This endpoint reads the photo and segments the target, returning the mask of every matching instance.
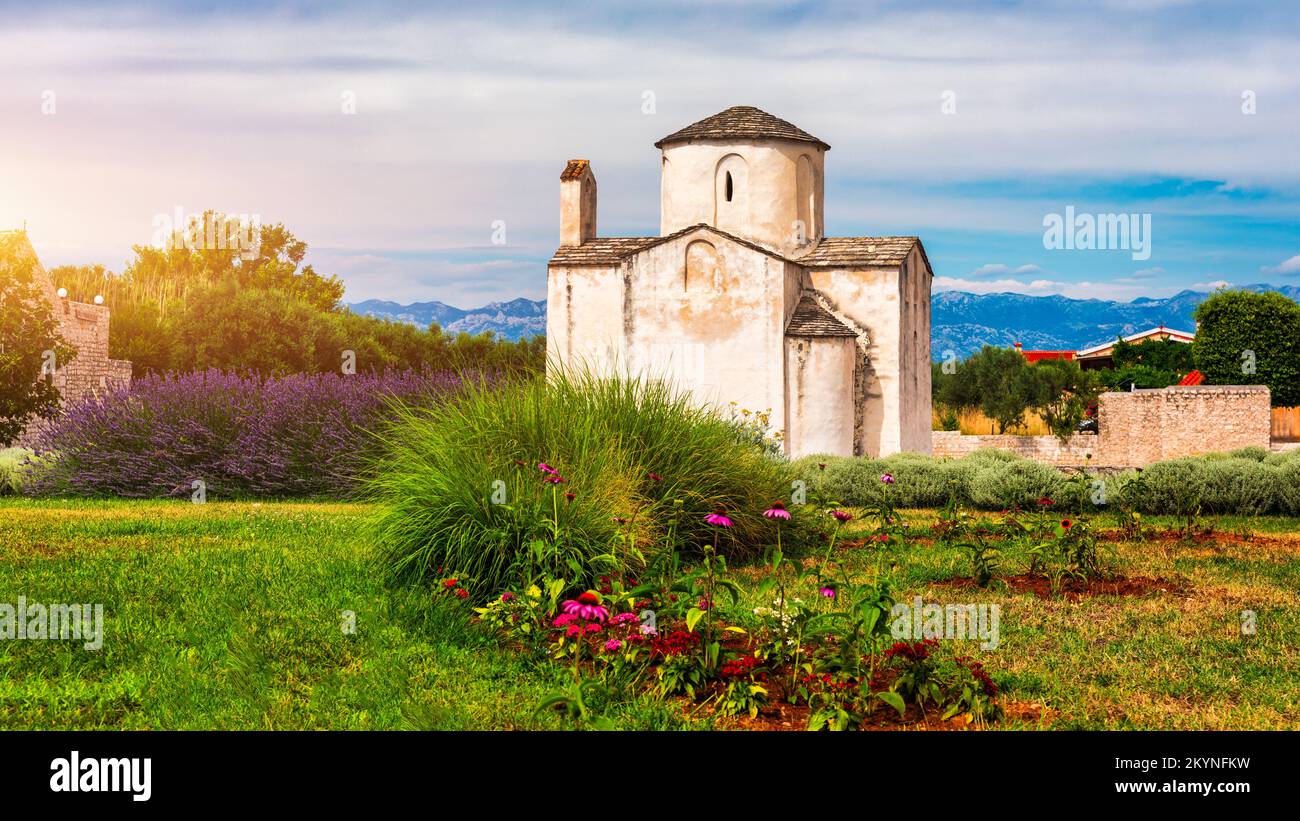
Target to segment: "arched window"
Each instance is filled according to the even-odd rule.
[[[748,209],[746,185],[747,181],[747,163],[739,154],[728,154],[721,159],[716,168],[715,184],[714,217],[713,225],[719,229],[744,236],[748,234],[749,213]]]
[[[802,229],[798,238],[806,243],[817,239],[819,235],[816,210],[816,193],[817,189],[816,172],[809,155],[800,155],[797,165],[796,187],[798,227]]]

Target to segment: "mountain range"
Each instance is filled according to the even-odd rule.
[[[958,291],[935,293],[932,299],[932,354],[937,360],[950,350],[963,357],[987,344],[1008,347],[1018,341],[1027,349],[1081,349],[1162,324],[1171,328],[1194,332],[1193,313],[1209,293],[1185,290],[1163,299],[1142,297],[1129,302],[1001,293],[980,295]],[[520,298],[505,302],[492,302],[480,308],[466,310],[435,301],[404,305],[379,299],[349,304],[352,312],[426,327],[434,321],[448,333],[492,331],[500,337],[512,340],[545,333],[546,302]],[[1252,292],[1276,291],[1300,303],[1300,286],[1257,284],[1241,287]]]

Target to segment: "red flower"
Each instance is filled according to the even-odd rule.
[[[460,588],[455,590],[455,595],[459,598],[463,599],[468,597],[468,592],[464,588]]]
[[[443,586],[449,589],[454,588],[459,584],[457,579],[451,578],[453,579],[447,579],[443,581]]]
[[[1067,519],[1061,521],[1061,527],[1067,530],[1072,526],[1072,522]]]

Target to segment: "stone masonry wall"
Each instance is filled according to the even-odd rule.
[[[982,449],[1000,449],[1010,451],[1023,457],[1058,466],[1081,466],[1088,462],[1088,455],[1095,453],[1099,438],[1096,434],[1086,433],[1074,434],[1064,445],[1056,436],[994,435],[964,435],[957,431],[931,431],[933,456],[960,458]]]
[[[959,458],[980,449],[997,448],[1011,451],[1021,456],[1057,466],[1138,467],[1162,460],[1252,446],[1270,447],[1271,418],[1270,395],[1266,386],[1182,386],[1165,388],[1101,394],[1098,414],[1099,434],[1076,434],[1064,445],[1055,436],[964,435],[958,432],[932,431],[933,455]]]
[[[1100,447],[1093,460],[1101,464],[1117,466],[1142,466],[1153,462],[1206,453],[1227,451],[1248,446],[1270,447],[1271,424],[1270,393],[1266,386],[1178,386],[1166,388],[1102,394],[1099,404]]]

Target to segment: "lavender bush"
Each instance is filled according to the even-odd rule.
[[[383,428],[392,399],[414,406],[433,405],[460,386],[460,377],[451,372],[393,372],[382,375],[307,374],[275,378],[236,375],[214,370],[200,373],[144,377],[127,389],[75,404],[41,435],[35,450],[47,457],[24,490],[33,494],[63,493],[133,497],[190,497],[193,482],[200,479],[214,496],[348,496],[354,491],[365,456],[376,444],[374,434]]]

